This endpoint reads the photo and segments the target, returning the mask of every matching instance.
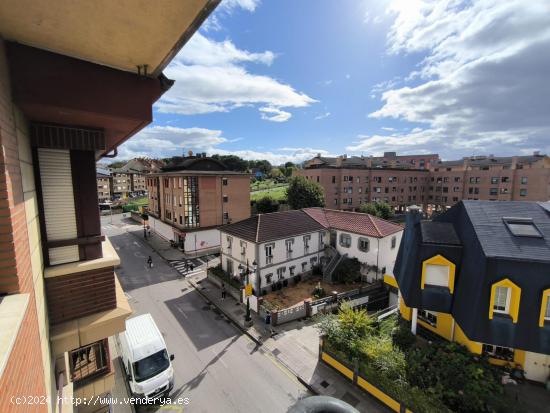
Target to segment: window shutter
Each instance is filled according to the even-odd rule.
[[[47,238],[48,241],[68,240],[77,238],[77,231],[70,154],[70,150],[59,150],[39,148],[38,154],[40,169],[40,175],[44,208],[44,214]],[[49,248],[49,260],[51,265],[79,261],[79,250],[77,245]]]
[[[425,284],[428,285],[434,286],[449,287],[449,267],[444,265],[426,264]]]

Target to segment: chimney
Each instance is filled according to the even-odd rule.
[[[336,167],[341,167],[343,162],[344,156],[338,156],[336,159]]]
[[[415,225],[421,221],[422,217],[422,211],[420,207],[416,205],[412,205],[408,207],[408,211],[406,215],[406,219],[405,223],[406,223],[405,231],[412,230]]]

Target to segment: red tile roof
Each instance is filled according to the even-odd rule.
[[[325,227],[378,238],[384,237],[403,230],[402,226],[393,223],[368,214],[362,213],[342,211],[320,208],[307,208],[302,210]]]

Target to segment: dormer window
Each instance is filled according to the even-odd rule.
[[[509,314],[510,304],[510,299],[511,295],[509,287],[504,287],[500,286],[496,287],[494,296],[493,307],[493,311],[499,313],[505,314]]]
[[[456,265],[441,255],[437,255],[424,261],[422,267],[421,289],[431,287],[448,288],[450,293],[453,294],[454,290],[455,273]]]
[[[542,234],[537,227],[531,218],[511,217],[504,217],[503,220],[508,229],[514,236],[519,237],[528,237],[543,238]]]

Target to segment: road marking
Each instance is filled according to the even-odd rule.
[[[225,368],[228,369],[228,367],[226,363],[222,360],[221,356],[219,356],[212,348],[211,350],[213,354],[214,354],[217,359],[218,357],[218,361],[220,361]]]
[[[188,319],[188,317],[182,309],[178,307],[176,307],[181,314],[187,319]]]

